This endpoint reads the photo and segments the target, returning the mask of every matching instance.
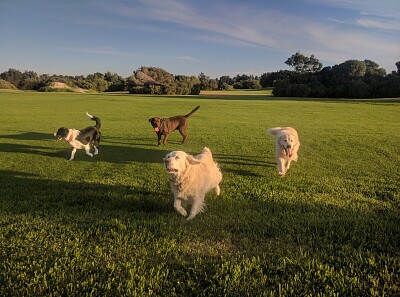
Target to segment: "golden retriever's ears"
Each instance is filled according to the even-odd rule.
[[[191,155],[188,155],[186,159],[188,163],[192,165],[196,165],[201,163],[202,162],[196,159]]]

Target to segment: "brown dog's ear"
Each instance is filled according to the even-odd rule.
[[[152,118],[151,118],[147,121],[151,122],[152,120]]]
[[[192,165],[196,165],[202,163],[202,162],[196,159],[191,155],[188,155],[186,159],[188,163]]]

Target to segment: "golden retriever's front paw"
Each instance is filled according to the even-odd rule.
[[[279,172],[280,177],[281,176],[284,176],[286,174],[282,172]]]
[[[187,211],[183,209],[179,209],[181,210],[177,210],[179,214],[180,214],[185,217],[187,216]]]

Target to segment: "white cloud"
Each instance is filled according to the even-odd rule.
[[[317,5],[327,5],[333,7],[346,9],[355,11],[361,14],[367,15],[371,15],[390,18],[399,19],[400,4],[400,0],[361,0],[363,1],[357,0],[306,0],[309,2],[313,3]]]
[[[371,18],[363,17],[364,18],[360,18],[355,22],[359,25],[363,27],[387,31],[396,31],[400,32],[400,21],[390,20],[380,20],[375,18]]]

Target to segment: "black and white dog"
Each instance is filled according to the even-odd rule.
[[[100,143],[101,134],[100,130],[101,124],[100,118],[93,116],[86,112],[86,116],[90,119],[95,121],[96,125],[85,128],[81,130],[71,129],[63,127],[59,128],[57,132],[53,133],[56,138],[57,136],[57,140],[61,140],[63,137],[72,147],[72,151],[71,156],[68,160],[70,161],[73,160],[77,149],[85,149],[87,155],[91,157],[98,154],[98,150]],[[94,154],[90,153],[90,145],[92,144],[94,148]]]

